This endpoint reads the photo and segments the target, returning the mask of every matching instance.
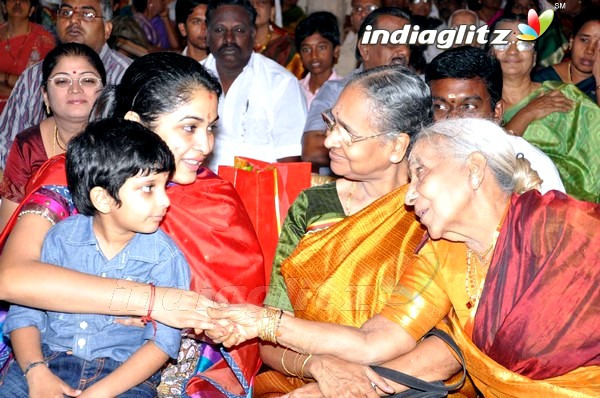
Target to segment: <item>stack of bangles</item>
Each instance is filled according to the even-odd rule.
[[[304,362],[302,360],[303,354],[296,353],[296,357],[292,359],[292,365],[293,372],[288,369],[285,364],[285,354],[290,349],[286,348],[282,354],[281,359],[281,364],[283,369],[288,375],[297,377],[304,381],[304,382],[308,382],[311,378],[304,377],[304,373],[305,367],[308,362],[312,357],[312,353],[305,357]],[[302,364],[299,372],[297,372],[298,366],[302,362]]]
[[[280,309],[270,308],[263,308],[262,312],[262,316],[258,325],[258,336],[261,340],[266,341],[277,344],[277,331],[279,327],[284,312]]]

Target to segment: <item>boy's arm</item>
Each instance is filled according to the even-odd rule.
[[[16,329],[10,333],[10,339],[17,362],[23,371],[29,387],[29,397],[61,397],[65,395],[72,397],[79,396],[81,392],[69,386],[51,372],[44,362],[44,358],[41,347],[41,337],[39,329],[34,326],[27,327]]]
[[[87,389],[83,393],[80,397],[90,398],[91,397],[112,397],[117,396],[129,390],[148,379],[164,365],[168,359],[168,355],[164,352],[152,341],[148,341],[120,366],[110,374]]]

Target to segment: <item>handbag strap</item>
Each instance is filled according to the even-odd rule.
[[[452,391],[462,386],[466,378],[466,363],[461,350],[451,337],[443,331],[437,329],[433,329],[423,337],[435,336],[443,341],[455,352],[458,357],[462,367],[462,377],[458,382],[451,385],[447,385],[437,382],[429,382],[392,369],[378,366],[371,366],[372,369],[381,376],[385,378],[406,386],[418,390],[445,393]]]

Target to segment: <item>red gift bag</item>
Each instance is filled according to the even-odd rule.
[[[269,284],[272,265],[281,228],[290,206],[301,191],[311,186],[311,163],[307,162],[285,163],[271,163],[243,157],[235,157],[234,166],[219,166],[217,175],[233,184],[241,199],[252,221],[262,249],[265,261],[265,279]]]

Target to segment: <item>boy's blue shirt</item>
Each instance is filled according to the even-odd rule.
[[[86,273],[109,278],[123,279],[182,289],[189,289],[190,281],[189,267],[183,254],[172,240],[160,229],[151,234],[137,233],[125,247],[109,261],[102,253],[92,229],[92,217],[76,215],[68,218],[51,228],[45,238],[42,249],[41,261]],[[75,356],[88,360],[107,357],[124,362],[148,340],[154,340],[155,344],[172,358],[177,358],[181,336],[180,330],[158,323],[155,338],[153,325],[149,323],[143,328],[131,326],[124,326],[114,322],[117,317],[94,314],[73,314],[45,311],[13,305],[10,309],[4,324],[4,332],[7,334],[16,329],[35,325],[42,333],[42,343],[47,345],[54,351],[72,351]],[[115,306],[127,301],[122,296],[129,293],[115,287]],[[167,305],[160,297],[156,297],[154,306]]]

